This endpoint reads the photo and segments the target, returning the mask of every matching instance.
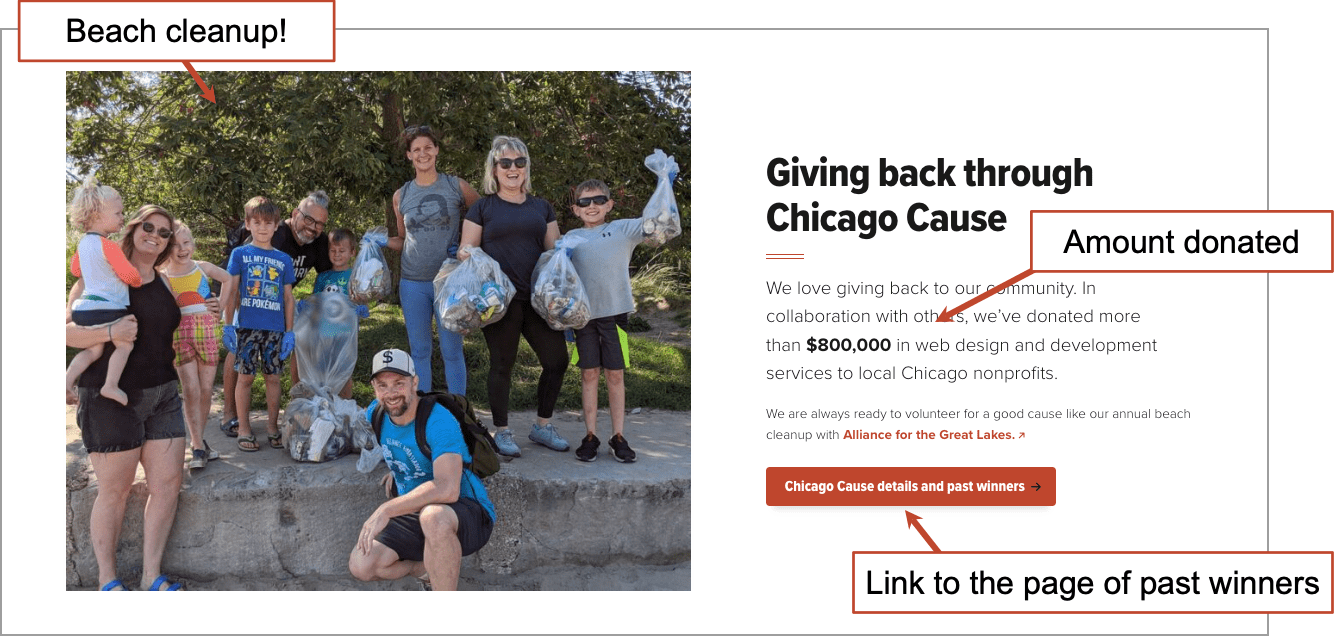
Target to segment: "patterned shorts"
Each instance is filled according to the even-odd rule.
[[[219,352],[221,337],[221,327],[214,315],[208,312],[182,314],[178,329],[173,334],[174,365],[179,367],[199,359],[204,365],[217,365],[220,359]]]
[[[282,372],[283,362],[280,357],[284,332],[237,327],[237,351],[235,369],[238,374],[252,376],[257,375],[257,370],[266,375],[277,375]]]

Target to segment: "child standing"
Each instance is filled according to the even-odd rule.
[[[255,375],[258,371],[264,376],[268,414],[267,433],[271,448],[283,448],[278,425],[278,418],[283,360],[292,352],[294,341],[292,330],[294,315],[293,283],[295,278],[292,258],[271,245],[280,220],[279,208],[267,199],[246,207],[246,226],[252,235],[252,243],[235,249],[231,254],[228,267],[232,286],[224,308],[224,322],[235,320],[237,324],[226,324],[224,328],[224,345],[235,354],[238,380],[235,396],[239,425],[238,447],[241,451],[254,452],[260,448],[252,431],[249,417],[251,392]]]
[[[173,337],[174,362],[181,385],[184,403],[184,413],[191,445],[190,469],[203,469],[208,461],[219,456],[203,439],[203,427],[208,418],[219,357],[220,325],[214,314],[208,311],[205,301],[211,296],[210,279],[221,282],[221,298],[228,298],[231,292],[232,279],[225,270],[209,262],[193,260],[195,248],[192,232],[186,224],[177,222],[176,246],[162,270],[172,290],[181,313],[181,322]]]
[[[332,265],[331,269],[318,274],[313,287],[313,293],[319,293],[331,291],[349,295],[349,283],[351,272],[351,265],[355,251],[354,238],[352,231],[344,228],[338,228],[328,233],[328,255]]]
[[[139,287],[142,283],[140,275],[129,262],[120,246],[108,239],[108,235],[119,231],[124,224],[122,199],[115,189],[102,185],[91,175],[76,189],[68,208],[71,221],[85,232],[71,265],[72,273],[83,280],[83,294],[73,303],[71,318],[76,325],[88,326],[114,322],[129,314],[129,287]],[[112,341],[115,349],[110,358],[101,395],[124,406],[128,404],[128,397],[118,386],[129,354],[133,347],[133,341]],[[97,344],[78,353],[67,368],[66,383],[66,402],[71,404],[76,397],[74,385],[80,374],[102,355],[104,344]],[[164,240],[171,237],[171,228],[163,228],[160,234]]]
[[[314,284],[313,293],[336,292],[348,296],[352,261],[355,254],[354,235],[349,229],[339,228],[330,232],[328,236],[329,248],[328,253],[333,268],[318,274]],[[352,378],[350,378],[339,392],[339,398],[352,399]],[[367,305],[356,305],[356,311],[359,318],[368,318],[369,312]]]
[[[628,463],[636,460],[636,455],[623,435],[625,395],[624,372],[629,363],[627,336],[627,315],[635,309],[628,269],[633,250],[641,243],[659,245],[661,235],[654,224],[645,223],[646,219],[624,219],[606,223],[605,218],[614,205],[608,186],[601,180],[588,180],[577,186],[572,213],[583,221],[584,227],[569,232],[569,236],[579,236],[585,240],[571,250],[570,257],[588,296],[592,318],[586,326],[576,331],[576,364],[582,371],[582,400],[586,434],[575,454],[578,461],[594,462],[600,442],[596,436],[599,378],[603,368],[607,387],[613,434],[609,441],[611,453],[618,461]],[[678,211],[673,211],[677,227]]]

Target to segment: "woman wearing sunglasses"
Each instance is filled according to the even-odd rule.
[[[144,513],[142,577],[138,589],[174,592],[182,587],[161,574],[162,555],[174,520],[180,487],[186,430],[171,343],[181,317],[175,296],[156,268],[166,262],[174,244],[173,219],[165,209],[146,204],[129,221],[120,247],[145,283],[129,290],[129,315],[116,323],[86,327],[67,322],[67,346],[84,348],[118,338],[132,338],[135,343],[120,383],[128,398],[127,406],[99,395],[112,347],[105,347],[104,354],[85,371],[78,381],[77,423],[99,485],[89,522],[91,541],[99,569],[99,590],[120,591],[128,589],[116,575],[116,550],[130,492],[138,466],[143,466],[149,494]],[[83,293],[78,282],[74,291]]]
[[[418,390],[427,392],[432,389],[431,357],[433,345],[432,325],[438,321],[433,307],[433,280],[445,260],[454,256],[459,242],[462,213],[480,197],[464,179],[437,171],[437,160],[440,143],[429,126],[414,126],[405,130],[403,136],[407,158],[415,169],[415,177],[397,190],[392,199],[399,233],[386,242],[387,247],[402,251],[400,288],[400,300],[410,346],[411,357],[420,372]],[[447,388],[452,393],[465,394],[467,379],[462,336],[439,326],[438,332]]]
[[[488,394],[494,425],[498,428],[495,438],[501,454],[516,457],[521,454],[507,425],[512,370],[522,335],[539,358],[542,370],[537,389],[537,420],[528,439],[558,451],[568,451],[569,445],[550,424],[568,362],[565,340],[562,333],[551,329],[531,306],[531,276],[540,255],[553,247],[559,235],[556,213],[549,202],[531,195],[530,159],[526,145],[515,137],[499,136],[494,139],[484,167],[484,197],[471,206],[462,229],[461,246],[477,246],[497,261],[517,290],[502,319],[482,328],[490,354]],[[462,259],[469,256],[462,250],[457,256]]]

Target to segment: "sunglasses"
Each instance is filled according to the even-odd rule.
[[[607,196],[599,195],[592,197],[584,197],[576,200],[576,205],[579,207],[587,207],[593,204],[598,205],[604,205],[611,199]]]
[[[146,221],[140,224],[143,230],[148,233],[152,234],[156,232],[159,237],[163,239],[168,239],[172,236],[172,232],[168,227],[156,226],[151,222]]]
[[[518,168],[525,168],[528,162],[527,157],[520,157],[515,159],[504,158],[495,160],[495,165],[502,167],[504,169],[510,169],[514,165]]]
[[[307,222],[314,225],[319,229],[323,229],[327,222],[319,221],[317,220],[305,211],[300,211],[300,215],[305,218]]]
[[[413,126],[406,128],[403,132],[403,136],[407,138],[420,134],[431,135],[431,128],[426,125],[422,125],[418,126]]]

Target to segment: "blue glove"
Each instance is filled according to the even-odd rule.
[[[293,331],[286,331],[283,337],[280,352],[280,360],[286,360],[292,352],[295,345],[295,337]]]
[[[367,305],[357,305],[355,308],[355,312],[357,316],[361,319],[366,319],[370,317],[370,311]]]
[[[226,325],[223,329],[223,346],[231,353],[235,355],[237,354],[237,342],[236,325]]]

